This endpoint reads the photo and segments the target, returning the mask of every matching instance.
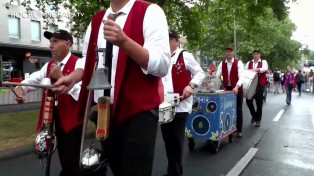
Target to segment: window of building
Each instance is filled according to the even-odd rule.
[[[56,32],[58,29],[58,25],[49,25],[48,27],[48,31],[52,32]]]
[[[8,19],[8,23],[9,37],[14,38],[20,38],[20,20],[19,18],[11,17],[9,15]]]
[[[20,4],[20,0],[10,0],[10,4],[12,5],[16,5],[19,6]]]
[[[31,40],[38,41],[42,40],[41,39],[41,35],[40,22],[38,21],[33,21],[32,19],[31,24]]]

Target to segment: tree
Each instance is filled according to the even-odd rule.
[[[215,0],[147,0],[159,5],[164,9],[168,22],[170,28],[178,30],[182,36],[186,38],[188,42],[187,46],[189,50],[196,51],[201,51],[202,55],[214,57],[217,61],[224,57],[224,48],[228,46],[234,46],[233,37],[233,33],[234,29],[233,24],[234,18],[236,22],[237,40],[238,55],[245,61],[251,58],[252,51],[255,49],[260,49],[269,62],[271,67],[279,65],[279,63],[290,63],[300,58],[299,43],[290,39],[292,32],[295,28],[294,24],[288,19],[288,9],[285,3],[297,1],[295,0],[253,0]],[[63,9],[68,9],[73,15],[70,19],[51,18],[44,18],[47,26],[55,24],[62,19],[71,26],[72,34],[77,37],[83,37],[92,16],[99,10],[109,6],[109,0],[70,0],[66,1],[60,0],[32,0],[37,2],[37,6],[43,14],[45,13],[48,5],[52,6],[57,13]],[[30,4],[30,0],[24,0],[24,6],[26,6],[28,11],[32,11]]]
[[[206,31],[204,26],[206,19],[211,17],[211,14],[207,13],[213,3],[213,0],[147,0],[157,4],[164,9],[169,21],[169,26],[172,28],[176,28],[189,40],[191,48],[197,50],[198,48],[198,44],[204,40],[206,36]],[[96,12],[105,7],[109,7],[109,0],[66,0],[68,1],[60,0],[33,0],[32,1],[36,1],[38,7],[43,14],[45,14],[48,5],[53,6],[53,10],[58,12],[64,8],[70,11],[73,16],[69,19],[60,19],[59,16],[53,18],[44,16],[44,19],[46,26],[53,25],[60,21],[66,21],[71,28],[73,35],[80,38],[86,30],[91,18]],[[229,4],[229,6],[238,6],[246,3],[248,9],[250,9],[251,17],[251,21],[257,15],[261,14],[265,8],[271,7],[275,10],[278,18],[281,18],[287,14],[286,6],[284,4],[284,0],[256,0],[254,4],[251,0],[221,0],[222,3]],[[25,0],[23,4],[29,12],[33,10],[30,5],[31,0]],[[285,0],[288,1],[296,1],[294,0]]]

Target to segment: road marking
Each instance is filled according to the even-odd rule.
[[[281,109],[276,116],[273,121],[278,122],[279,120],[282,116],[285,111],[285,109]]]
[[[245,156],[241,158],[241,159],[232,169],[226,176],[238,176],[243,170],[251,160],[254,156],[258,150],[257,148],[250,148],[250,149],[246,154]]]

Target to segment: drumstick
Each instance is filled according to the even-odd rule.
[[[173,100],[169,101],[170,104],[172,101],[176,102],[175,101],[183,98],[183,96],[179,96],[179,97],[173,99]],[[193,92],[192,95],[196,93],[197,92]]]
[[[109,134],[110,113],[110,97],[106,96],[102,97],[101,96],[98,100],[98,117],[96,133],[96,139],[101,140],[103,140],[102,141],[107,139]]]
[[[9,87],[13,93],[14,93],[17,98],[21,98],[15,91],[12,86],[9,86]]]
[[[2,86],[24,86],[35,87],[49,89],[53,88],[53,85],[46,85],[38,84],[22,83],[6,82],[2,82]]]

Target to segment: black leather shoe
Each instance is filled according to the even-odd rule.
[[[251,121],[251,124],[254,124],[256,122],[253,118]]]
[[[242,133],[238,132],[240,133],[237,133],[237,138],[242,138]]]
[[[260,127],[260,122],[256,122],[255,127]]]

